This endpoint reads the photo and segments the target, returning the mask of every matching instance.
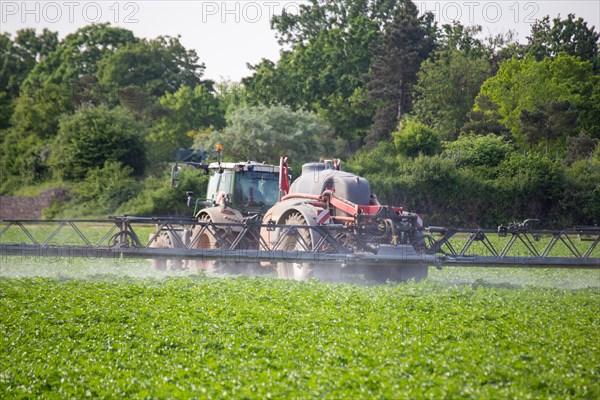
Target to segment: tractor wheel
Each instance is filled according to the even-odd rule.
[[[170,271],[182,270],[183,266],[183,263],[181,259],[151,259],[151,265],[154,269],[162,271],[172,270]],[[168,232],[161,232],[156,238],[154,242],[149,246],[152,248],[173,248],[177,246],[172,242],[171,237]],[[151,233],[151,238],[153,235]]]
[[[204,270],[212,274],[229,275],[235,275],[251,273],[254,265],[250,263],[232,262],[213,259],[205,259],[201,260],[190,260],[186,262],[192,271]],[[209,227],[203,230],[201,225],[197,225],[192,230],[192,242],[195,241],[195,249],[228,249],[234,238],[221,229],[214,227]],[[208,223],[212,222],[211,216],[204,214],[199,217],[198,221]],[[201,236],[196,238],[197,234]]]
[[[312,278],[316,278],[328,281],[335,281],[341,279],[341,267],[335,264],[327,265],[320,265],[303,262],[293,262],[281,262],[277,263],[277,269],[278,277],[282,279],[301,280],[306,280]],[[297,229],[294,233],[288,233],[281,245],[281,250],[288,251],[312,251],[312,243],[309,229]],[[303,216],[299,213],[293,213],[285,220],[285,225],[299,225],[297,226],[307,225]]]

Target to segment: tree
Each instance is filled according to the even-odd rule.
[[[478,25],[464,27],[461,23],[454,22],[453,24],[444,24],[438,34],[436,54],[452,53],[457,52],[473,58],[484,58],[490,56],[493,50],[477,37],[482,31],[482,27]]]
[[[12,124],[16,132],[22,136],[33,135],[42,141],[54,137],[58,131],[60,117],[64,114],[71,113],[74,108],[72,102],[71,92],[66,85],[48,84],[44,87],[30,90],[23,90],[20,96],[16,99],[14,112],[12,118]]]
[[[153,40],[141,40],[133,42],[129,42],[103,57],[98,68],[98,76],[101,83],[108,88],[112,88],[114,93],[118,89],[133,86],[143,89],[151,95],[159,97],[167,93],[174,93],[182,86],[188,86],[192,88],[200,84],[200,79],[205,68],[204,64],[198,62],[198,56],[194,50],[188,50],[180,43],[179,38],[161,36]]]
[[[0,92],[0,131],[9,127],[10,127],[10,120],[12,115],[14,111],[14,103],[9,97],[9,95],[5,92]],[[0,143],[3,141],[0,139]]]
[[[457,50],[438,53],[435,58],[426,60],[421,66],[418,76],[419,80],[415,88],[416,99],[414,106],[414,113],[417,119],[432,127],[440,137],[449,140],[457,137],[462,126],[467,122],[469,110],[473,108],[475,99],[483,82],[491,76],[491,63],[486,57],[474,57]]]
[[[252,105],[270,105],[285,104],[294,109],[303,109],[316,112],[335,129],[335,135],[353,144],[359,143],[369,131],[374,110],[373,102],[368,100],[366,93],[366,81],[371,64],[373,44],[380,41],[383,28],[392,21],[394,15],[410,1],[404,0],[311,0],[299,7],[299,12],[295,14],[286,13],[273,17],[272,24],[281,45],[285,47],[277,63],[266,60],[251,68],[255,71],[253,76],[242,80],[248,92],[248,102]]]
[[[296,16],[285,14],[274,17],[273,24],[282,40],[291,50],[282,51],[280,59],[276,64],[266,60],[251,68],[256,71],[253,76],[242,80],[249,93],[249,103],[270,105],[281,104],[289,105],[293,109],[304,109],[316,112],[336,129],[336,135],[350,141],[362,138],[371,122],[371,109],[364,100],[364,77],[368,72],[371,56],[369,49],[371,42],[378,37],[378,23],[368,17],[368,1],[353,2],[345,0],[326,1],[315,0],[308,6],[302,6],[300,14]]]
[[[254,160],[274,163],[278,162],[280,156],[287,156],[294,162],[301,162],[311,160],[326,155],[330,151],[333,144],[329,134],[331,128],[324,123],[313,113],[302,111],[294,111],[286,106],[258,106],[237,109],[232,113],[227,122],[227,128],[220,134],[213,135],[212,142],[219,142],[226,146],[228,156],[236,160]],[[204,142],[205,147],[210,146]]]
[[[568,14],[567,18],[561,21],[560,17],[552,19],[552,25],[550,22],[550,17],[546,16],[534,24],[526,46],[525,51],[536,58],[537,60],[541,60],[545,57],[555,58],[562,52],[566,53],[572,56],[578,57],[583,61],[590,61],[594,66],[597,71],[600,67],[600,60],[598,50],[598,43],[600,39],[600,34],[595,31],[595,27],[588,28],[587,23],[581,17],[576,19],[574,14]]]
[[[159,119],[169,113],[160,105],[160,99],[154,96],[144,89],[137,86],[128,86],[117,90],[118,98],[118,103],[123,107],[133,113],[138,120],[147,122],[149,124],[154,124]]]
[[[66,36],[57,48],[37,63],[24,82],[25,89],[29,89],[41,87],[48,83],[61,84],[74,84],[86,76],[95,76],[101,61],[104,56],[129,43],[133,43],[137,41],[132,32],[121,28],[111,27],[107,24],[98,24],[84,27],[72,34]]]
[[[4,129],[10,126],[10,121],[15,105],[15,100],[18,96],[21,88],[21,84],[39,60],[43,59],[57,47],[58,43],[58,38],[57,33],[44,29],[41,34],[37,35],[34,29],[18,30],[13,41],[10,34],[6,33],[0,35],[0,129]]]
[[[216,98],[222,115],[228,118],[232,112],[241,107],[247,105],[244,88],[242,84],[238,82],[233,82],[229,80],[223,80],[215,84],[214,89]]]
[[[319,37],[325,32],[334,29],[342,29],[347,28],[349,23],[356,19],[365,18],[375,23],[375,27],[379,30],[386,24],[391,21],[399,8],[404,4],[405,0],[310,0],[306,4],[300,5],[298,13],[289,13],[284,10],[281,15],[274,16],[270,25],[275,29],[280,44],[292,47],[301,44],[307,44]]]
[[[591,62],[581,61],[576,57],[561,53],[555,59],[545,58],[540,62],[530,57],[522,60],[513,58],[502,63],[497,74],[483,83],[479,96],[487,96],[489,100],[498,106],[498,113],[503,117],[501,121],[521,143],[525,143],[525,134],[521,117],[523,111],[533,112],[536,105],[567,101],[577,110],[579,121],[578,130],[587,132],[591,137],[595,138],[599,135],[600,119],[600,76],[594,74]],[[481,103],[477,101],[473,110],[478,112]]]
[[[512,135],[506,126],[501,122],[502,118],[499,112],[499,106],[490,100],[490,98],[486,95],[480,95],[476,97],[473,109],[467,113],[467,120],[461,129],[461,133],[467,134],[482,135],[493,134],[512,139]]]
[[[575,133],[578,116],[577,111],[569,101],[554,101],[546,104],[536,104],[531,111],[527,110],[523,110],[520,117],[523,127],[523,131],[526,137],[527,142],[531,145],[537,144],[541,139],[545,141],[546,154],[550,153],[550,144],[561,137],[565,139]]]
[[[50,160],[50,164],[54,172],[63,179],[82,180],[91,169],[102,167],[107,162],[119,162],[124,165],[131,167],[136,175],[142,174],[145,167],[145,160],[144,147],[140,135],[139,126],[133,117],[127,112],[121,108],[109,109],[103,105],[98,107],[84,108],[72,115],[61,117],[59,133],[53,145]]]
[[[0,85],[1,91],[6,92],[9,98],[14,98],[18,96],[22,82],[37,63],[55,50],[58,44],[58,34],[45,29],[37,36],[35,29],[25,29],[17,31],[14,42],[8,33],[0,34]]]
[[[167,93],[159,99],[165,113],[153,127],[148,137],[150,155],[150,159],[154,161],[167,161],[178,148],[187,148],[191,146],[195,136],[209,128],[221,129],[225,127],[224,114],[213,92],[212,86],[206,85],[199,85],[194,88],[183,86],[173,94]]]
[[[70,114],[73,109],[69,90],[64,86],[49,84],[45,87],[23,92],[14,102],[14,109],[11,120],[11,127],[2,133],[0,153],[0,167],[7,180],[9,176],[19,181],[19,185],[34,183],[46,177],[50,143],[58,133],[60,115]]]
[[[289,58],[291,53],[282,51],[280,60],[277,64],[270,60],[263,58],[258,64],[254,65],[248,64],[248,69],[255,72],[250,76],[242,79],[242,84],[244,87],[244,96],[247,103],[252,106],[256,106],[260,104],[267,106],[273,106],[280,103],[289,105],[291,107],[296,104],[295,98],[287,98],[291,90],[286,83],[282,67],[277,67],[281,64],[283,64],[285,59]]]
[[[2,143],[0,147],[0,187],[0,193],[5,194],[24,185],[36,183],[46,178],[47,168],[46,164],[48,151],[47,143],[42,141],[35,135],[22,135],[11,128],[2,132]]]
[[[467,115],[473,104],[482,83],[492,75],[492,54],[498,49],[491,49],[475,36],[481,32],[481,26],[465,27],[460,24],[456,23],[452,25],[444,25],[438,35],[437,49],[432,57],[423,62],[418,73],[418,81],[415,87],[414,114],[416,118],[433,128],[441,138],[448,140],[457,137],[460,129],[467,119]]]
[[[374,52],[368,86],[369,98],[377,106],[372,128],[366,140],[372,145],[377,141],[389,139],[391,133],[405,114],[411,111],[412,107],[413,89],[421,62],[425,60],[434,48],[434,35],[433,16],[429,13],[419,18],[417,7],[411,2],[404,2],[390,24],[386,25],[381,43],[374,46]]]
[[[437,134],[431,128],[419,121],[412,118],[405,118],[400,123],[397,131],[392,134],[395,146],[399,153],[409,157],[415,157],[420,154],[427,155],[434,155],[437,151],[440,145],[440,140]]]

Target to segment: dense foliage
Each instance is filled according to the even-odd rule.
[[[361,151],[346,165],[349,169],[369,179],[380,201],[390,204],[401,204],[410,210],[424,210],[427,225],[441,225],[483,227],[493,227],[530,218],[540,219],[540,227],[560,227],[600,223],[598,203],[600,190],[600,158],[582,160],[567,167],[543,155],[533,153],[525,155],[513,152],[510,146],[497,137],[480,137],[472,136],[458,142],[447,143],[444,155],[429,157],[421,155],[414,158],[398,155],[393,145],[385,143],[370,151]]]
[[[394,143],[399,154],[410,157],[414,157],[420,154],[429,155],[435,155],[440,144],[439,136],[429,127],[420,121],[410,118],[406,118],[400,122],[397,131],[392,133]]]
[[[122,173],[135,181],[134,197],[120,196],[110,205],[122,210],[126,203],[138,210],[183,213],[160,181],[175,150],[193,146],[209,155],[216,142],[225,143],[225,158],[276,162],[284,154],[294,163],[336,157],[347,159],[352,169],[370,178],[374,189],[383,199],[425,214],[432,221],[442,224],[466,223],[487,226],[513,219],[540,217],[546,226],[574,223],[598,224],[595,200],[599,191],[597,143],[600,139],[600,77],[598,45],[599,34],[582,19],[569,14],[565,19],[545,17],[535,23],[525,45],[518,44],[511,32],[484,39],[480,26],[436,25],[431,13],[420,14],[411,0],[311,0],[299,6],[298,13],[274,15],[271,22],[282,49],[278,61],[261,60],[240,83],[203,80],[204,64],[194,50],[184,48],[179,37],[138,38],[128,30],[103,24],[84,27],[60,40],[55,32],[26,30],[0,36],[0,194],[15,194],[27,186],[55,184],[75,190],[84,180],[94,187],[97,169],[116,162],[134,169]],[[188,189],[203,192],[204,181],[199,180]],[[533,165],[552,164],[551,172]],[[80,211],[76,195],[70,205]],[[523,182],[534,185],[529,192]],[[526,152],[528,160],[518,158]]]
[[[318,398],[437,398],[454,397],[499,398],[597,398],[600,394],[597,383],[598,335],[598,289],[566,290],[495,284],[481,280],[457,286],[447,284],[454,277],[449,270],[444,282],[380,286],[334,285],[315,282],[302,283],[256,278],[216,279],[203,276],[158,280],[147,280],[97,276],[95,280],[0,279],[0,347],[0,389],[5,397],[86,397]]]
[[[110,110],[103,106],[81,109],[72,115],[63,117],[60,122],[60,128],[52,147],[52,152],[49,163],[54,170],[61,178],[73,180],[80,180],[93,168],[101,167],[107,162],[119,162],[124,165],[131,167],[138,176],[142,174],[145,166],[144,149],[141,136],[135,119],[123,109],[117,108]]]
[[[548,147],[550,143],[557,140],[562,141],[562,147],[567,137],[580,133],[584,133],[595,139],[600,138],[600,107],[597,101],[600,97],[600,75],[593,72],[593,65],[589,62],[580,61],[578,58],[561,53],[555,59],[545,58],[541,61],[530,58],[521,59],[513,58],[502,63],[496,75],[483,83],[480,94],[487,97],[498,106],[502,121],[511,132],[519,141],[534,144],[541,142]],[[534,127],[533,131],[537,134],[526,137],[527,127],[535,123],[534,118],[527,118],[527,113],[538,111],[543,119],[553,118],[544,125]],[[575,118],[570,117],[570,105],[574,106]]]
[[[228,157],[234,160],[256,160],[269,162],[276,165],[279,161],[279,156],[286,155],[296,162],[304,162],[313,161],[314,154],[324,154],[331,153],[334,149],[331,132],[331,128],[317,118],[314,114],[303,111],[292,111],[288,106],[275,106],[271,107],[258,106],[240,108],[231,113],[227,121],[227,126],[221,134],[215,134],[210,144],[226,143]]]

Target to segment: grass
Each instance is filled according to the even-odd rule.
[[[4,260],[0,281],[0,391],[5,398],[42,397],[76,398],[91,397],[176,398],[368,398],[600,398],[598,365],[600,358],[600,277],[597,271],[450,269],[432,272],[425,282],[390,285],[302,283],[265,278],[215,278],[204,275],[177,275],[162,273],[154,278],[135,278],[102,274],[86,275],[86,279],[75,279],[67,273],[53,278],[15,278],[10,269],[11,260]],[[112,262],[104,266],[105,273],[133,270],[133,276],[143,276],[144,262]],[[559,283],[555,286],[528,286],[535,271],[542,275],[540,283]],[[576,272],[580,275],[570,289],[560,289]],[[71,260],[71,273],[90,266]]]
[[[74,222],[73,225],[67,224],[61,227],[59,221],[47,221],[23,223],[24,227],[37,243],[45,243],[48,238],[58,229],[57,233],[52,238],[49,244],[54,245],[76,245],[85,246],[86,244],[84,240],[75,229],[79,229],[87,240],[93,245],[100,245],[105,246],[109,245],[108,240],[120,230],[117,229],[111,232],[111,228],[116,228],[116,224],[105,218],[101,218],[96,222]],[[21,243],[34,244],[23,229],[17,225],[12,224],[8,226],[9,223],[0,221],[0,229],[8,228],[0,238],[0,244],[16,244]],[[135,224],[135,231],[144,246],[149,239],[150,234],[156,232],[156,226],[151,224]]]
[[[38,196],[44,192],[48,190],[57,189],[69,189],[72,185],[72,183],[65,182],[58,180],[52,180],[39,184],[19,187],[12,195],[17,196]]]

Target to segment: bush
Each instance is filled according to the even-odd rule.
[[[357,152],[342,167],[358,175],[375,174],[382,173],[396,169],[398,165],[398,160],[394,145],[389,142],[379,142],[376,146],[368,150],[364,149]]]
[[[552,225],[561,212],[558,206],[564,190],[564,174],[557,162],[551,160],[547,157],[533,153],[526,156],[514,153],[498,166],[498,178],[493,182],[497,190],[498,202],[504,209],[504,214],[508,217],[512,215],[514,219],[539,218],[544,226]]]
[[[348,169],[368,179],[373,192],[377,194],[381,203],[402,206],[407,210],[424,214],[426,224],[433,225],[494,228],[501,224],[521,221],[528,218],[540,218],[540,227],[548,228],[598,224],[600,216],[600,159],[584,160],[575,163],[566,170],[558,163],[544,156],[533,154],[526,156],[515,153],[507,155],[497,166],[479,165],[488,163],[493,164],[499,159],[491,156],[501,154],[505,148],[500,142],[501,152],[491,152],[486,156],[469,158],[469,165],[458,166],[449,158],[420,156],[411,161],[395,155],[389,144],[380,144],[374,149],[357,153],[347,164]]]
[[[197,170],[185,169],[180,172],[180,180],[179,185],[175,188],[170,186],[170,174],[166,173],[163,177],[149,177],[144,181],[143,188],[136,196],[129,201],[121,205],[118,211],[121,214],[140,215],[192,215],[194,208],[187,207],[187,199],[186,192],[191,190],[196,198],[205,198],[209,176]]]
[[[427,155],[432,155],[436,153],[440,145],[440,139],[433,129],[417,120],[410,118],[404,118],[400,123],[397,131],[392,133],[395,146],[399,153],[408,157],[415,157],[420,154]]]
[[[51,218],[59,216],[64,218],[81,217],[106,217],[109,213],[114,213],[121,204],[134,197],[139,189],[139,184],[132,176],[133,171],[131,167],[123,166],[117,162],[107,162],[103,168],[96,168],[88,171],[86,178],[74,185],[70,193],[72,200],[62,205],[53,207],[44,213],[45,218]]]
[[[503,137],[492,134],[488,135],[470,135],[460,136],[457,141],[444,143],[445,152],[454,158],[459,166],[467,166],[476,167],[483,166],[494,167],[499,165],[510,153],[514,151],[513,145],[507,142]]]
[[[600,160],[596,158],[591,160],[583,160],[575,162],[571,167],[566,169],[566,186],[562,200],[561,207],[565,214],[576,216],[573,219],[573,224],[590,225],[600,225]]]
[[[90,170],[103,167],[106,162],[118,162],[131,168],[134,175],[141,175],[145,167],[145,150],[140,134],[140,127],[132,116],[122,108],[109,109],[105,106],[85,108],[72,115],[61,118],[59,132],[52,148],[50,163],[53,170],[60,178],[72,180],[82,180]]]
[[[47,178],[48,170],[44,162],[45,155],[48,151],[46,146],[37,136],[21,134],[17,131],[13,129],[9,129],[2,131],[3,137],[0,146],[0,194],[10,194],[22,186],[27,185],[36,184]]]

